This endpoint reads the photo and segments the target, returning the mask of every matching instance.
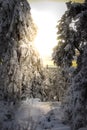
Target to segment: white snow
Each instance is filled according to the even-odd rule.
[[[86,128],[81,128],[78,130],[87,130],[87,126]]]
[[[21,127],[23,122],[23,125],[26,125],[26,122],[29,122],[30,125],[28,126],[30,127],[34,130],[70,130],[69,126],[67,126],[63,124],[62,125],[61,118],[60,104],[62,103],[59,102],[40,102],[40,100],[38,99],[27,99],[27,100],[22,102],[20,106],[17,110],[15,116],[17,122],[21,123]],[[33,124],[33,128],[32,126]]]
[[[70,130],[70,127],[66,125],[63,124],[61,120],[62,115],[61,108],[61,103],[59,102],[41,102],[40,99],[27,99],[27,100],[20,102],[21,103],[15,106],[16,107],[7,104],[3,102],[0,102],[0,130],[7,130],[5,129],[12,130],[43,130]],[[78,129],[81,130],[87,130],[87,128],[82,128],[84,129]]]

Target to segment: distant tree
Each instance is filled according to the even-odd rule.
[[[49,66],[45,71],[45,77],[42,87],[43,85],[44,91],[44,101],[61,101],[62,100],[65,93],[66,88],[65,79],[66,81],[65,76],[64,78],[61,70],[60,67],[50,68]]]
[[[87,107],[86,109],[87,103],[87,63],[87,57],[86,59],[87,51],[87,11],[87,5],[86,1],[83,3],[72,3],[71,1],[67,3],[66,2],[67,8],[67,10],[62,17],[57,26],[58,30],[57,34],[58,36],[58,45],[54,48],[53,57],[54,62],[65,69],[68,67],[68,70],[72,65],[72,61],[75,56],[77,56],[77,68],[75,72],[71,78],[72,78],[71,85],[68,89],[66,99],[64,103],[64,117],[70,124],[71,122],[72,130],[76,130],[81,127],[86,126],[87,120]],[[77,53],[78,51],[78,55]]]

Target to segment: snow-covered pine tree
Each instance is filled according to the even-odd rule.
[[[84,49],[84,51],[82,55],[82,59],[81,61],[82,63],[81,70],[77,73],[72,82],[72,84],[71,88],[73,88],[73,95],[72,93],[73,97],[73,100],[72,105],[73,103],[72,112],[72,120],[71,118],[73,125],[72,123],[72,128],[73,130],[77,130],[79,128],[87,125],[87,44]]]
[[[58,39],[59,41],[57,46],[55,47],[53,55],[53,58],[56,64],[61,66],[65,68],[66,66],[70,67],[74,56],[77,56],[77,68],[75,72],[71,77],[72,78],[70,87],[69,88],[67,92],[66,99],[66,100],[64,103],[64,118],[70,123],[71,123],[72,130],[77,130],[82,127],[85,126],[86,126],[87,122],[87,84],[87,57],[86,59],[87,53],[87,13],[87,3],[86,1],[83,3],[76,3],[68,2],[67,5],[67,10],[63,16],[62,17],[57,26],[58,28]],[[78,55],[77,53],[78,51]]]
[[[4,99],[14,101],[19,100],[19,99],[27,96],[32,97],[31,92],[32,91],[31,87],[35,78],[38,75],[40,81],[37,81],[37,83],[39,82],[41,83],[43,79],[43,68],[40,60],[39,55],[34,46],[33,42],[37,32],[37,28],[32,19],[30,11],[30,6],[27,0],[0,0],[0,100]]]

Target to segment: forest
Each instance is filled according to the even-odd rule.
[[[87,66],[87,24],[87,0],[81,3],[72,1],[66,2],[67,9],[62,16],[55,25],[57,29],[57,35],[56,33],[58,44],[53,48],[52,59],[56,67],[44,67],[39,53],[35,47],[34,40],[37,35],[37,26],[34,21],[32,17],[31,8],[29,1],[25,0],[0,0],[0,130],[87,130],[87,75],[86,77],[87,71],[86,72]]]

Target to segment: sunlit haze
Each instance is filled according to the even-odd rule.
[[[37,2],[30,2],[31,8],[32,18],[33,16],[34,21],[36,24],[38,28],[38,32],[37,36],[35,40],[35,45],[40,54],[40,55],[42,58],[46,57],[51,56],[53,47],[57,44],[56,35],[57,30],[56,29],[57,21],[59,20],[66,9],[66,6],[64,2],[54,2],[50,1],[52,2],[45,0],[47,1],[39,2],[41,1]]]

